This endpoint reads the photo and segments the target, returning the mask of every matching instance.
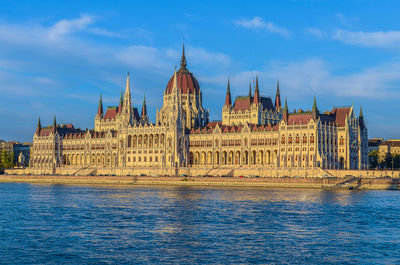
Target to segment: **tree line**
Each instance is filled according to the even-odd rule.
[[[374,150],[369,153],[368,158],[369,156],[369,161],[370,169],[400,169],[400,154],[395,154],[393,155],[389,152],[386,153],[384,158],[380,161],[379,160],[379,152],[378,150]]]

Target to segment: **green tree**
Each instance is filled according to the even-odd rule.
[[[3,150],[0,155],[0,168],[10,168],[14,167],[14,153],[9,153],[4,150]]]
[[[399,169],[400,167],[400,154],[395,154],[393,157],[393,168],[395,169]]]
[[[371,151],[368,155],[370,168],[373,169],[377,168],[378,166],[378,162],[379,152],[378,150],[375,150]]]
[[[380,164],[380,168],[388,169],[392,169],[393,164],[391,164],[395,161],[393,161],[393,157],[390,152],[387,152],[383,160],[382,160]]]

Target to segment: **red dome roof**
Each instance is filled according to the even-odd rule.
[[[177,73],[177,85],[180,90],[181,93],[198,94],[200,90],[200,88],[198,82],[192,73],[191,73],[185,69],[187,71],[180,71],[183,69],[180,69]],[[174,76],[172,76],[169,81],[166,88],[166,94],[172,94],[174,81]]]
[[[198,94],[200,91],[200,87],[197,80],[196,79],[192,73],[190,73],[186,67],[186,64],[185,51],[183,46],[183,50],[181,62],[181,67],[177,72],[177,85],[180,90],[181,93]],[[166,94],[172,94],[174,81],[174,74],[170,79],[167,85],[166,90]]]

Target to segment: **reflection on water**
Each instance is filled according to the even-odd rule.
[[[186,263],[288,263],[292,264],[317,263],[397,263],[400,259],[400,216],[399,193],[395,191],[359,191],[304,189],[278,189],[215,187],[160,186],[92,186],[11,184],[0,184],[0,261],[6,264],[37,263],[43,264],[66,263]]]

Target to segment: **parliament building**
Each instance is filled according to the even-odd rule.
[[[36,171],[71,174],[83,174],[104,172],[110,174],[117,172],[121,174],[139,173],[141,169],[189,169],[204,168],[208,172],[218,168],[233,169],[247,168],[264,169],[310,168],[333,169],[366,169],[368,162],[368,133],[361,108],[358,118],[352,106],[334,108],[330,111],[320,112],[315,97],[311,110],[290,110],[286,99],[282,105],[278,81],[274,98],[262,96],[259,89],[258,77],[252,90],[251,84],[247,94],[238,96],[232,101],[229,78],[227,82],[225,102],[221,101],[222,107],[221,121],[209,121],[209,112],[203,107],[202,94],[199,83],[187,67],[184,47],[179,70],[174,72],[163,93],[163,105],[156,113],[156,122],[152,123],[148,117],[145,99],[140,111],[132,105],[129,72],[127,78],[125,90],[117,106],[108,106],[104,112],[101,94],[96,115],[94,119],[94,129],[88,130],[77,129],[71,124],[57,124],[56,118],[51,126],[43,127],[39,118],[31,150],[29,168]]]

